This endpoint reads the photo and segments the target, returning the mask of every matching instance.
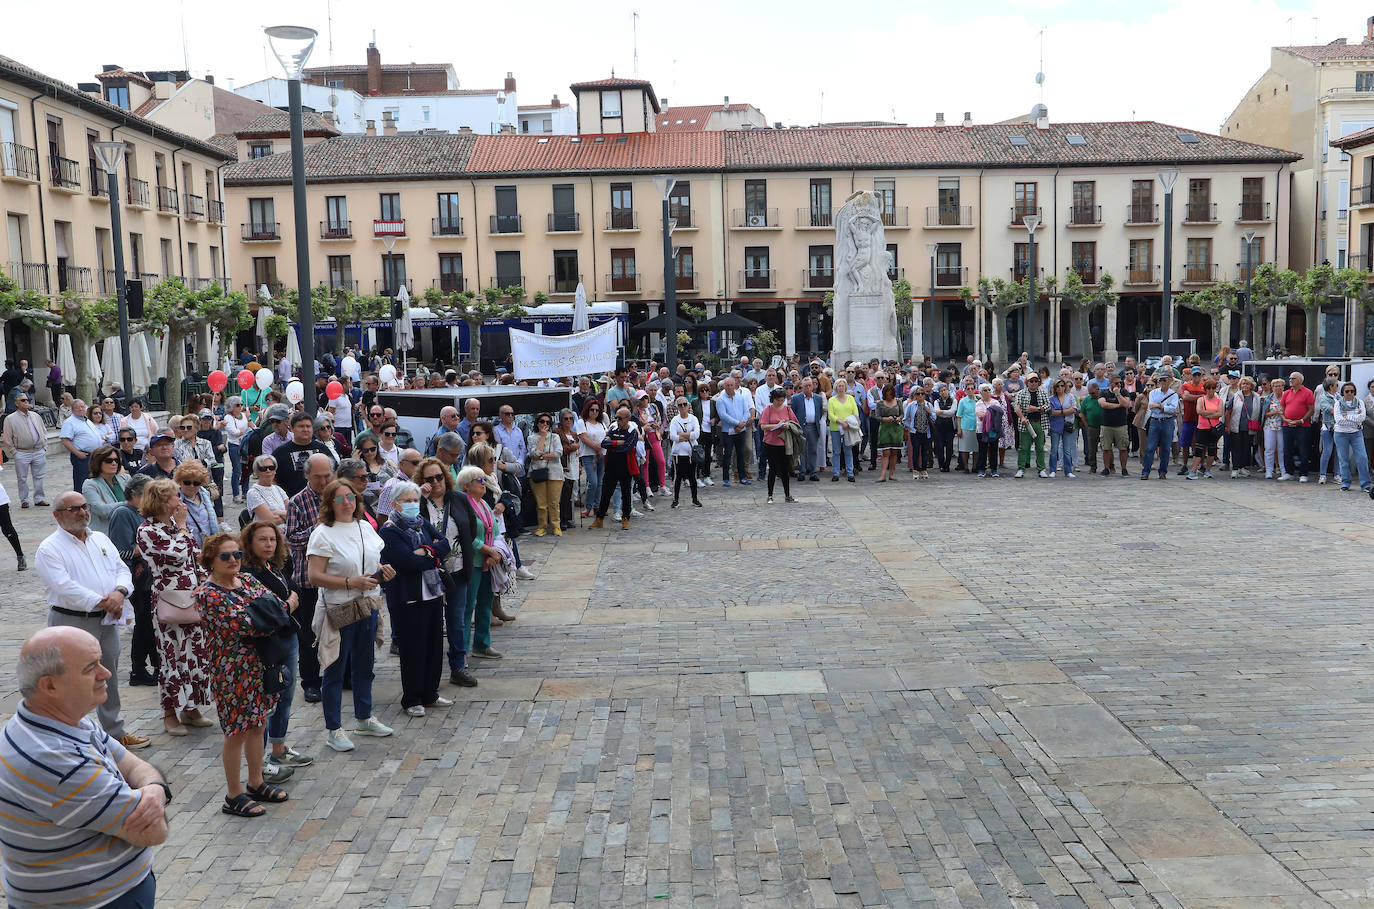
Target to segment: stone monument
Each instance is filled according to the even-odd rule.
[[[836,231],[833,321],[833,362],[837,369],[850,361],[866,361],[873,358],[896,360],[900,354],[899,334],[882,215],[882,200],[873,191],[857,191],[850,195],[839,210],[835,219]]]

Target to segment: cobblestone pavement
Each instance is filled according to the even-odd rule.
[[[401,714],[396,658],[379,658],[375,713],[398,731],[341,756],[323,749],[319,708],[297,702],[292,741],[319,761],[287,783],[293,799],[262,822],[225,818],[216,729],[175,741],[160,733],[155,691],[123,688],[131,729],[156,735],[146,755],[166,772],[176,792],[170,841],[157,855],[162,906],[631,906],[1232,907],[1374,906],[1374,694],[1367,611],[1374,579],[1369,499],[1331,487],[1224,480],[1146,484],[1110,478],[981,481],[957,475],[875,486],[866,471],[857,484],[800,484],[798,504],[765,506],[763,486],[702,489],[705,508],[670,510],[664,500],[630,532],[569,530],[559,542],[521,538],[537,576],[513,597],[520,619],[494,631],[503,662],[477,664],[480,688],[443,690],[459,703],[418,720]],[[39,583],[2,554],[7,658],[45,616]],[[29,552],[52,525],[49,514],[14,510]]]

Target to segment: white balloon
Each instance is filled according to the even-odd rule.
[[[351,375],[358,364],[357,360],[351,355],[347,355],[342,359],[341,364],[342,375]]]
[[[303,384],[299,381],[293,381],[285,388],[285,396],[288,401],[294,405],[303,401],[305,396]]]
[[[382,365],[379,371],[379,379],[384,384],[389,384],[395,381],[397,376],[396,369],[392,364],[387,363]]]
[[[272,385],[273,377],[272,370],[265,367],[258,370],[256,374],[256,384],[259,389],[266,390]]]

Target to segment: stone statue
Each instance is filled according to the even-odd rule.
[[[848,197],[836,216],[835,272],[833,318],[833,361],[837,367],[854,360],[866,361],[873,358],[896,360],[900,355],[899,337],[893,292],[889,276],[890,258],[886,249],[881,200],[873,191],[857,191]]]

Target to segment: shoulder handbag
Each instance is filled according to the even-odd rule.
[[[538,447],[535,452],[531,453],[527,458],[526,475],[531,483],[540,483],[548,481],[550,477],[550,471],[545,460],[540,456],[545,453]]]
[[[373,594],[361,594],[343,603],[333,604],[325,603],[326,616],[332,628],[338,630],[370,617],[378,599]],[[359,523],[360,552],[363,558],[359,569],[365,569],[365,545],[361,527]]]
[[[158,595],[155,610],[158,621],[166,625],[192,625],[199,624],[202,618],[194,598],[194,592],[190,590],[168,589]]]

